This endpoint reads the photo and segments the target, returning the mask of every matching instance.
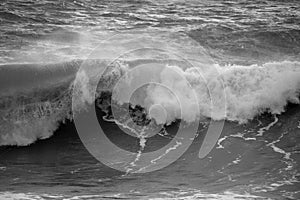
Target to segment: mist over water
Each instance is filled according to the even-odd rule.
[[[68,1],[32,1],[28,0],[12,1],[5,0],[0,3],[0,162],[0,199],[62,199],[67,198],[91,199],[112,198],[137,199],[234,199],[300,199],[299,171],[300,113],[299,103],[300,81],[300,4],[296,1],[197,1],[179,1],[175,0],[161,1]],[[81,86],[78,96],[84,102],[75,106],[77,110],[85,109],[86,103],[96,105],[99,122],[111,140],[120,147],[136,152],[141,148],[140,140],[123,133],[111,117],[110,99],[115,100],[115,105],[124,106],[128,95],[132,89],[132,76],[125,77],[119,90],[111,91],[116,82],[134,66],[152,63],[153,67],[137,73],[140,80],[145,80],[152,74],[156,81],[168,87],[148,85],[141,89],[143,93],[134,97],[133,102],[150,115],[147,119],[168,130],[145,140],[144,151],[156,150],[170,143],[176,136],[178,120],[188,124],[200,120],[199,129],[192,144],[182,156],[169,166],[158,171],[144,174],[125,174],[109,168],[95,159],[84,147],[77,134],[72,115],[72,95],[77,94],[74,80],[79,81]],[[197,157],[208,128],[207,120],[226,120],[221,136],[212,151],[203,160]],[[184,56],[193,64],[186,67],[178,57],[172,57],[161,52],[150,51],[145,54],[138,52],[129,59],[124,56],[115,61],[113,56],[127,51],[134,47],[145,48],[149,46],[159,48]],[[100,90],[96,95],[99,101],[94,102],[95,94],[90,92],[90,88],[85,88],[88,82],[100,78],[87,76],[79,67],[88,63],[91,75],[110,65],[109,69],[99,82]],[[135,36],[112,39],[106,40],[113,36],[124,33]],[[226,104],[225,113],[221,105],[225,100]],[[98,51],[98,45],[106,47]],[[213,105],[210,98],[216,99]]]

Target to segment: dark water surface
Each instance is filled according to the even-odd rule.
[[[290,197],[299,198],[299,174],[297,170],[299,166],[299,125],[292,121],[299,119],[299,106],[294,105],[292,109],[279,117],[278,122],[261,136],[257,136],[263,124],[268,125],[273,122],[272,116],[264,115],[244,125],[239,125],[235,123],[226,123],[217,147],[211,152],[207,158],[199,159],[198,152],[205,134],[204,128],[185,154],[173,164],[161,170],[144,174],[126,174],[107,167],[99,162],[89,154],[80,141],[73,123],[68,122],[60,127],[51,138],[39,141],[28,147],[1,147],[1,190],[24,194],[24,198],[35,198],[42,197],[50,199],[70,198],[76,196],[89,199],[114,198],[128,199],[153,198],[179,198],[228,199],[286,199]],[[103,128],[110,129],[109,133],[112,141],[116,140],[123,141],[122,147],[127,144],[131,149],[134,143],[125,140],[127,136],[109,121]],[[18,199],[18,195],[4,192],[3,197],[14,197]],[[161,138],[157,138],[157,141],[153,141],[152,146],[161,142]]]

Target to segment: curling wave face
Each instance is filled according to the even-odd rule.
[[[166,69],[156,72],[158,80],[167,85],[172,91],[176,91],[179,95],[183,110],[182,115],[178,116],[179,105],[174,103],[174,99],[161,88],[154,86],[146,87],[146,100],[136,100],[136,104],[140,104],[148,110],[154,104],[164,104],[167,109],[167,118],[163,122],[158,118],[153,117],[156,122],[168,123],[180,118],[187,122],[192,122],[199,118],[210,118],[214,120],[224,119],[244,123],[265,112],[276,114],[284,113],[287,103],[294,103],[299,104],[300,80],[300,63],[289,61],[266,63],[260,66],[256,65],[244,66],[235,65],[225,66],[214,64],[213,68],[218,68],[219,76],[211,70],[212,66],[206,65],[185,69],[165,61]],[[58,127],[60,123],[72,118],[72,108],[71,104],[73,91],[73,83],[76,73],[82,83],[81,90],[85,92],[79,96],[83,101],[83,105],[76,105],[78,109],[83,109],[86,103],[94,103],[94,98],[88,88],[84,88],[87,81],[92,81],[83,73],[77,74],[82,61],[78,60],[71,62],[39,65],[35,64],[28,64],[4,65],[0,66],[0,127],[0,145],[29,145],[37,140],[50,137]],[[114,84],[128,70],[127,66],[136,61],[125,61],[112,67],[100,80],[101,89],[97,94],[97,98],[102,98],[103,91],[111,91]],[[198,103],[200,112],[196,113],[190,98],[191,91],[197,93]],[[90,64],[103,69],[108,63],[103,60],[91,60]],[[186,83],[178,81],[177,77],[168,70],[173,70],[187,79],[191,87],[187,87]],[[224,100],[226,104],[226,113],[220,111],[218,107]],[[121,90],[116,98],[119,104],[123,104]],[[211,106],[211,96],[218,100]],[[224,88],[225,99],[220,94]],[[140,77],[147,76],[147,71]],[[128,78],[127,83],[131,84]]]

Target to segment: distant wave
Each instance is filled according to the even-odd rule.
[[[210,71],[210,67],[206,67],[203,71],[208,79],[208,83],[204,81],[200,78],[201,74],[194,68],[182,69],[176,66],[169,66],[174,68],[186,78],[191,84],[198,97],[199,101],[200,113],[195,113],[193,108],[190,104],[188,94],[182,96],[182,101],[187,104],[183,106],[184,110],[183,120],[190,121],[197,117],[207,117],[216,120],[224,119],[244,123],[263,113],[267,112],[275,114],[279,114],[285,111],[286,106],[289,102],[299,104],[300,80],[300,62],[285,61],[279,62],[267,63],[263,65],[240,66],[236,65],[228,66],[221,66],[214,64],[220,73],[218,76]],[[58,127],[60,123],[67,119],[72,119],[71,100],[72,102],[73,83],[75,76],[80,77],[77,73],[82,61],[78,60],[69,62],[54,64],[14,64],[0,66],[0,145],[18,145],[22,146],[31,144],[38,139],[49,138]],[[168,99],[168,95],[155,95],[157,88],[148,88],[148,99],[153,103],[163,102],[168,106],[170,113],[170,121],[179,118],[174,111],[180,109],[171,103],[173,99]],[[222,90],[221,83],[224,83],[226,98],[226,113],[217,112],[211,112],[210,95],[214,95],[218,96]],[[106,83],[106,90],[110,89],[109,85],[111,84],[126,72],[126,67],[120,66],[116,66],[100,82]],[[161,71],[159,74],[161,81],[168,83],[173,90],[184,91],[188,91],[183,85],[177,84],[173,84],[175,80],[170,73]],[[105,61],[95,60],[90,62],[92,65],[105,67],[107,63]],[[221,98],[218,101],[225,101],[225,99]],[[144,103],[144,107],[150,106]],[[86,79],[83,74],[83,79]]]

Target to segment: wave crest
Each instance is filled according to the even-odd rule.
[[[141,99],[135,99],[138,104],[145,107],[148,111],[152,105],[159,104],[163,104],[171,121],[175,120],[180,117],[180,109],[183,109],[181,118],[187,122],[192,122],[199,118],[204,117],[212,118],[214,120],[220,120],[224,119],[244,123],[265,112],[276,114],[284,113],[285,107],[288,103],[299,104],[300,80],[300,62],[283,61],[285,62],[279,62],[267,63],[260,66],[256,65],[244,66],[237,65],[225,66],[216,65],[212,66],[206,66],[183,69],[175,65],[171,65],[162,70],[155,70],[155,66],[145,71],[138,72],[139,79],[146,79],[152,73],[157,80],[154,80],[168,87],[172,92],[176,93],[178,98],[180,99],[181,105],[177,104],[175,97],[168,95],[168,91],[160,86],[147,86],[146,98],[142,95]],[[121,87],[116,90],[114,96],[116,101],[120,104],[125,103],[134,85],[131,76],[127,76],[127,80],[123,81]],[[191,97],[193,92],[197,95],[200,114],[195,108],[193,100]],[[178,74],[185,78],[190,84],[190,86],[178,78]],[[225,101],[226,107],[225,113],[223,107]],[[221,95],[225,92],[225,96]],[[119,73],[120,75],[125,73]]]
[[[227,66],[220,66],[216,64],[213,66],[220,72],[217,74],[208,66],[198,66],[199,68],[193,68],[183,69],[173,64],[169,66],[177,69],[175,70],[186,78],[197,95],[200,109],[200,113],[194,113],[193,106],[184,106],[186,110],[182,120],[191,121],[192,118],[199,117],[207,117],[216,120],[224,119],[244,123],[265,112],[276,114],[284,113],[287,103],[294,103],[299,104],[300,80],[300,62],[285,61],[281,62],[266,63],[260,66],[256,65],[244,66],[235,65]],[[49,138],[58,127],[60,123],[67,119],[72,119],[71,105],[72,93],[72,85],[79,66],[80,62],[72,62],[68,64],[56,64],[48,73],[52,75],[45,84],[45,80],[34,78],[45,72],[38,67],[28,72],[26,81],[30,82],[32,88],[37,82],[43,83],[45,87],[38,87],[38,90],[31,90],[26,91],[22,89],[16,90],[10,94],[1,95],[0,100],[0,123],[1,127],[0,138],[0,145],[28,145],[39,139]],[[127,68],[121,65],[109,67],[105,76],[100,79],[101,89],[97,93],[97,98],[104,98],[111,99],[107,92],[111,90],[117,80],[126,72]],[[171,104],[172,99],[168,99],[170,95],[160,96],[156,95],[157,88],[153,87],[147,89],[148,101],[154,104],[162,101],[169,106],[171,120],[175,120],[178,116],[174,115],[177,104]],[[183,91],[187,90],[184,85],[176,84],[176,78],[166,71],[159,74],[162,81],[168,82],[172,90]],[[226,113],[219,112],[217,108],[213,113],[210,100],[211,95],[215,95],[219,102],[226,101]],[[109,107],[108,101],[100,101],[100,107],[105,108]],[[221,90],[223,90],[222,83],[227,99],[219,98]],[[65,79],[65,81],[57,81],[57,75],[64,68],[64,75],[60,75],[60,80]],[[189,104],[188,95],[182,97],[183,103]],[[87,93],[79,93],[87,96],[91,94],[86,87]],[[13,78],[14,73],[10,73],[10,79],[17,80]],[[31,82],[30,76],[33,77],[36,82]],[[95,67],[101,65],[98,63],[94,63]],[[1,85],[2,90],[7,86]],[[218,101],[213,106],[218,106]],[[67,70],[62,66],[68,66]],[[205,76],[206,81],[201,76]],[[4,84],[11,85],[2,81]],[[147,108],[147,104],[143,105]]]

